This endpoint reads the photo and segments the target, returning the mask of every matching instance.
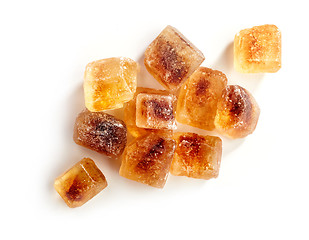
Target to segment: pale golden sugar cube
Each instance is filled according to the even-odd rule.
[[[219,71],[204,67],[199,67],[189,78],[181,87],[177,103],[176,118],[178,122],[192,126],[210,131],[215,128],[214,121],[217,109],[217,103],[221,96],[222,91],[225,87],[227,83],[227,79],[224,73]]]
[[[119,171],[120,175],[126,178],[145,184],[152,186],[152,187],[163,188],[166,182],[174,152],[175,148],[175,141],[165,136],[160,136],[154,132],[149,134],[138,138],[133,142],[127,146],[124,152],[122,163]]]
[[[126,124],[127,128],[127,129],[131,134],[134,137],[139,137],[148,134],[152,132],[155,132],[160,135],[164,134],[168,134],[172,137],[172,130],[158,129],[141,128],[136,126],[136,96],[140,93],[146,93],[162,95],[167,96],[171,94],[168,91],[164,90],[160,90],[148,88],[137,87],[137,89],[133,99],[127,103],[125,104],[124,111],[124,120]]]
[[[157,80],[167,89],[175,92],[181,85],[200,65],[205,59],[201,51],[199,50],[176,29],[168,25],[148,47],[145,52],[144,64],[149,72]]]
[[[85,104],[88,110],[95,112],[111,109],[122,108],[124,103],[130,101],[133,97],[136,90],[137,80],[138,64],[134,61],[128,58],[121,57],[119,58],[111,58],[99,60],[89,63],[86,67],[84,78],[84,90]]]
[[[281,67],[281,33],[279,29],[274,25],[262,25],[247,29],[242,30],[235,36],[234,43],[234,65],[236,70],[243,73],[254,73],[273,72],[277,72]]]
[[[137,127],[143,128],[160,129],[172,129],[170,130],[176,129],[175,113],[176,109],[176,97],[173,95],[163,95],[155,94],[139,93],[136,98],[136,123]]]
[[[256,101],[252,95],[245,89],[237,85],[228,85],[223,91],[222,96],[218,103],[218,107],[217,112],[215,119],[215,125],[217,130],[222,134],[228,137],[233,138],[241,138],[245,137],[250,134],[255,130],[259,117],[260,111],[259,107]]]
[[[94,161],[89,158],[84,158],[70,169],[56,179],[54,183],[54,187],[59,194],[63,199],[69,207],[73,208],[82,206],[84,204],[96,195],[105,188],[107,187],[107,182],[105,177],[103,174],[95,164]]]
[[[218,177],[221,160],[222,150],[222,141],[219,137],[211,136],[206,136],[200,135],[193,133],[187,133],[179,132],[174,134],[174,138],[176,141],[176,148],[171,167],[170,171],[172,175],[181,176],[185,176],[193,178],[204,179],[206,180]]]

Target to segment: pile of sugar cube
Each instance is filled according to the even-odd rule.
[[[190,132],[177,132],[177,122],[209,131],[215,130],[220,134],[233,139],[246,137],[255,130],[259,118],[260,110],[258,104],[250,92],[239,85],[228,85],[228,80],[224,72],[200,66],[205,59],[203,53],[174,27],[168,26],[150,44],[145,52],[144,64],[149,73],[162,84],[165,90],[137,87],[137,76],[140,66],[132,59],[121,57],[98,60],[90,63],[86,67],[84,78],[84,93],[86,109],[77,116],[74,128],[73,139],[77,144],[108,156],[112,159],[122,158],[119,174],[124,177],[153,187],[164,188],[169,172],[176,176],[184,176],[208,180],[218,176],[221,161],[222,149],[222,140],[218,136],[203,135]],[[281,33],[275,25],[264,25],[242,30],[234,36],[234,65],[236,70],[243,73],[276,72],[281,68]],[[69,207],[79,207],[92,198],[107,186],[106,178],[91,158],[84,158],[55,180],[54,187]],[[119,119],[103,111],[123,108],[124,114],[124,120]],[[128,132],[135,138],[127,144],[127,136]]]

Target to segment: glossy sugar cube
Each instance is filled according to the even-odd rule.
[[[219,71],[204,67],[199,67],[189,78],[181,87],[178,99],[177,105],[176,118],[178,122],[192,126],[210,131],[215,128],[214,121],[216,115],[217,109],[217,103],[221,96],[222,91],[225,87],[227,83],[227,79],[224,73]]]
[[[274,25],[264,25],[242,30],[235,36],[234,43],[234,65],[236,70],[242,73],[256,73],[273,72],[277,72],[281,67],[281,33],[279,29]]]
[[[187,133],[179,132],[174,134],[174,138],[176,141],[176,148],[171,167],[170,171],[172,175],[181,176],[185,176],[193,178],[204,179],[206,180],[218,177],[221,160],[222,150],[222,142],[219,137],[211,136],[206,136],[200,135],[193,133]]]
[[[139,93],[136,98],[136,123],[137,127],[143,128],[158,129],[172,129],[170,130],[176,129],[175,113],[176,109],[176,98],[172,95],[163,95],[155,94]]]
[[[84,78],[84,90],[85,104],[88,110],[95,112],[111,109],[122,108],[124,103],[130,101],[133,97],[136,90],[138,66],[136,62],[128,58],[121,57],[119,58],[111,58],[99,60],[89,63],[86,67]]]
[[[136,122],[136,96],[140,93],[154,94],[166,96],[173,96],[168,91],[164,90],[159,90],[155,89],[138,87],[135,94],[133,99],[132,100],[125,104],[124,111],[124,120],[126,124],[127,128],[127,129],[131,134],[134,138],[138,137],[154,132],[160,135],[165,134],[172,136],[172,130],[162,129],[153,129],[137,127]]]
[[[237,85],[228,85],[223,91],[221,99],[218,102],[218,106],[217,113],[215,119],[215,125],[217,130],[222,134],[228,137],[233,138],[241,138],[245,137],[250,134],[255,130],[259,118],[260,110],[258,105],[256,101],[252,95],[249,91]]]
[[[103,174],[95,164],[94,161],[89,158],[84,158],[70,169],[56,179],[54,183],[54,186],[56,190],[70,208],[80,207],[96,195],[105,188],[107,187],[107,182],[105,177]]]
[[[136,139],[126,147],[125,151],[124,151],[122,163],[119,171],[120,175],[126,178],[145,184],[152,186],[152,187],[163,188],[166,182],[174,152],[175,148],[175,141],[165,136],[160,136],[155,133],[151,133]]]
[[[199,50],[176,29],[168,25],[148,47],[145,52],[144,64],[149,72],[157,80],[167,89],[175,92],[181,85],[200,65],[205,59],[201,51]]]
[[[118,119],[111,115],[103,112],[92,112],[85,110],[80,113],[77,117],[75,122],[73,138],[76,143],[80,145],[111,157],[117,157],[121,155],[126,145],[127,141],[127,131],[125,123],[122,120]]]

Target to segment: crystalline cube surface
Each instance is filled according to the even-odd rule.
[[[119,173],[122,176],[129,179],[158,188],[163,188],[167,179],[169,171],[175,148],[175,141],[165,136],[160,136],[155,133],[151,133],[148,135],[146,135],[136,139],[136,140],[127,146],[124,152],[123,158]]]
[[[219,173],[222,151],[222,142],[219,137],[211,136],[206,136],[200,135],[193,133],[187,133],[179,132],[174,134],[174,138],[176,141],[176,148],[171,167],[170,171],[173,175],[180,176],[184,176],[201,179],[206,179],[206,180],[217,177]]]
[[[119,58],[111,58],[99,60],[89,63],[86,67],[84,78],[84,88],[85,104],[88,110],[95,112],[110,109],[122,108],[124,103],[130,101],[133,97],[136,90],[137,82],[136,77],[137,79],[138,66],[136,62],[128,58],[121,57]]]
[[[87,110],[81,112],[76,119],[73,138],[76,143],[80,145],[88,148],[111,157],[116,157],[121,155],[126,145],[127,139],[127,132],[125,124],[122,120],[117,119],[113,116],[103,112],[91,112]]]
[[[227,78],[222,72],[205,67],[201,67],[196,70],[182,86],[179,95],[177,105],[176,118],[178,122],[211,131],[215,128],[214,121],[217,109],[217,103],[219,98],[221,97],[222,91],[225,87],[227,83]]]
[[[176,29],[168,25],[148,47],[145,52],[145,56],[144,63],[148,71],[166,88],[172,91],[176,91],[180,86],[199,66],[204,61],[204,57],[201,51],[199,50]]]
[[[279,29],[274,25],[261,25],[263,26],[258,26],[248,29],[241,30],[235,37],[234,42],[234,65],[236,70],[243,73],[252,73],[273,72],[277,72],[281,67],[281,33]]]
[[[136,126],[136,96],[140,93],[156,94],[158,95],[169,96],[170,94],[168,91],[164,90],[159,90],[155,89],[138,87],[135,94],[133,99],[127,103],[125,104],[124,111],[124,120],[126,124],[128,130],[132,135],[134,137],[139,137],[151,133],[149,132],[154,132],[160,135],[164,134],[168,134],[172,137],[172,130],[158,129],[141,128]]]
[[[223,90],[222,97],[218,102],[218,106],[217,113],[215,119],[215,125],[217,130],[222,134],[231,138],[241,138],[245,137],[250,134],[255,130],[258,120],[260,112],[259,106],[252,95],[245,89],[237,85],[229,85]]]
[[[95,164],[94,161],[89,158],[84,158],[70,169],[62,175],[57,178],[54,183],[54,186],[56,190],[66,203],[70,207],[72,208],[81,206],[105,188],[107,187],[107,182],[103,174],[98,168]]]
[[[175,113],[176,109],[176,98],[172,95],[163,95],[155,94],[139,93],[136,98],[136,123],[137,127],[143,128],[160,129],[176,129]]]

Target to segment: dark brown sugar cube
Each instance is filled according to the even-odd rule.
[[[222,90],[226,87],[227,81],[225,74],[219,71],[204,67],[199,67],[189,78],[181,87],[177,103],[176,118],[178,122],[192,126],[210,131],[215,128],[214,121],[216,115],[217,107],[217,103],[221,96]]]
[[[149,72],[157,80],[167,89],[175,92],[181,85],[200,65],[205,59],[201,51],[199,50],[176,29],[168,25],[148,47],[145,52],[144,64]]]
[[[219,137],[211,136],[206,136],[200,135],[193,133],[185,133],[179,132],[174,135],[174,139],[176,140],[176,148],[170,171],[172,175],[181,176],[185,176],[195,178],[208,180],[209,179],[218,177],[221,160],[222,150],[222,142]]]
[[[137,127],[136,122],[136,96],[140,93],[154,94],[166,96],[170,95],[169,91],[164,90],[160,90],[148,88],[138,87],[135,94],[133,99],[127,103],[125,104],[124,111],[124,120],[126,124],[127,128],[127,129],[131,134],[134,137],[138,137],[155,132],[160,135],[164,134],[168,134],[172,137],[172,130],[160,129],[153,129]]]
[[[63,199],[69,207],[73,208],[82,206],[84,204],[96,195],[105,188],[107,187],[107,182],[105,177],[95,164],[90,158],[84,158],[70,169],[66,172],[57,178],[54,183],[54,187],[59,194]]]
[[[175,113],[176,109],[176,98],[172,95],[165,95],[153,94],[141,93],[137,95],[136,102],[136,123],[137,127],[143,128],[158,129],[172,129],[170,130],[176,129]]]
[[[127,146],[124,152],[123,157],[122,163],[119,171],[120,175],[126,178],[145,184],[152,186],[152,187],[163,188],[166,182],[174,152],[175,148],[175,141],[165,136],[160,136],[155,133],[151,133],[151,134],[138,138],[133,142]]]
[[[231,138],[241,138],[245,137],[250,134],[255,130],[259,117],[260,111],[259,107],[256,101],[249,91],[237,85],[228,85],[223,91],[221,99],[218,102],[218,106],[217,113],[215,119],[215,125],[217,130],[222,134]]]
[[[81,112],[76,119],[73,138],[76,143],[80,145],[88,148],[111,157],[117,157],[121,155],[126,145],[127,139],[127,131],[125,123],[111,115],[103,112],[91,112],[87,110]]]

